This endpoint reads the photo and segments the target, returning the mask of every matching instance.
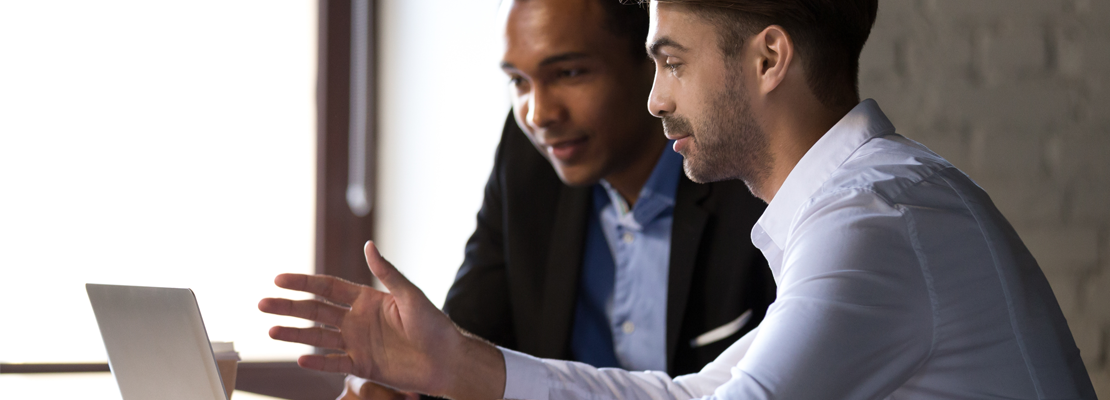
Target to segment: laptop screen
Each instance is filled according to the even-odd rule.
[[[124,400],[164,399],[169,400],[227,400],[226,395],[194,294],[189,289],[87,284],[86,288],[108,354],[109,364]]]

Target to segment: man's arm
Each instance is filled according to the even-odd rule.
[[[509,387],[516,388],[539,382],[530,382],[531,377],[548,379],[548,371],[566,371],[562,379],[585,378],[577,383],[620,384],[630,398],[638,394],[663,395],[668,398],[692,398],[691,391],[680,382],[676,384],[662,372],[629,372],[617,369],[597,369],[585,364],[558,360],[542,360],[509,350],[500,349],[459,329],[410,282],[380,255],[372,243],[368,241],[365,251],[370,270],[390,292],[386,293],[334,277],[322,275],[281,274],[274,283],[283,288],[316,294],[326,300],[292,300],[272,298],[262,299],[258,308],[264,312],[307,319],[330,327],[299,328],[273,327],[269,335],[275,339],[343,351],[338,354],[300,356],[297,363],[305,368],[356,375],[398,389],[431,394],[453,399],[497,399],[506,396],[506,360],[516,361],[517,368],[508,371],[515,379]],[[585,390],[600,393],[619,388],[592,387]],[[587,393],[575,388],[578,396]]]
[[[663,373],[597,369],[581,363],[540,359],[497,348],[459,330],[368,243],[366,253],[371,270],[393,294],[324,276],[282,275],[275,281],[279,286],[317,294],[334,303],[351,305],[345,308],[313,300],[264,299],[258,306],[265,312],[304,318],[339,328],[272,328],[272,338],[345,351],[341,354],[301,356],[299,363],[308,369],[352,373],[397,388],[461,399],[522,398],[689,398],[713,393],[716,398],[766,399],[883,398],[909,378],[932,351],[932,309],[925,277],[908,237],[913,237],[901,212],[866,193],[844,193],[812,207],[818,211],[802,214],[797,230],[806,232],[793,237],[782,264],[780,296],[758,329],[741,340],[701,373],[672,380]],[[714,390],[708,387],[720,383],[725,369],[730,371],[730,378]]]
[[[655,371],[630,371],[608,368],[597,369],[587,364],[560,360],[541,359],[508,350],[502,350],[505,355],[506,379],[505,398],[539,400],[573,398],[618,399],[687,399],[705,397],[713,394],[715,389],[729,381],[732,376],[730,372],[744,357],[759,331],[757,327],[732,344],[714,360],[697,373],[677,377],[673,379],[663,372]]]

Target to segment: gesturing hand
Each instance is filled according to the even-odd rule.
[[[312,293],[326,300],[293,300],[274,298],[263,299],[257,307],[264,312],[301,318],[321,323],[330,327],[298,328],[275,326],[268,333],[275,339],[342,351],[338,354],[300,356],[297,363],[304,368],[356,375],[400,389],[456,398],[493,398],[501,396],[504,386],[504,365],[499,350],[463,333],[406,278],[382,257],[372,242],[368,242],[364,250],[370,270],[391,293],[386,293],[334,277],[320,275],[284,274],[275,277],[275,284],[283,288]],[[474,375],[485,378],[479,383],[470,378]]]

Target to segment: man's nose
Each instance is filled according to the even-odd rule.
[[[672,94],[669,86],[663,83],[657,73],[653,83],[652,89],[648,99],[647,106],[651,114],[657,118],[661,118],[674,112],[675,104],[672,98]]]
[[[552,91],[537,85],[530,94],[527,122],[535,128],[548,128],[560,122],[566,118],[566,111],[562,103]]]

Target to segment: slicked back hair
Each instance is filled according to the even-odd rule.
[[[859,57],[877,16],[878,0],[653,0],[658,2],[685,6],[717,26],[720,49],[727,59],[740,53],[746,39],[772,25],[780,25],[790,37],[805,67],[807,83],[814,94],[825,106],[834,108],[854,106],[859,100],[858,79]],[[648,0],[638,0],[644,4]]]

